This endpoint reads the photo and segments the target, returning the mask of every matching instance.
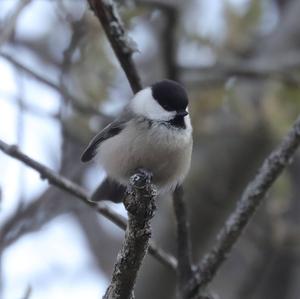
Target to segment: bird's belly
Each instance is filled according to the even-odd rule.
[[[143,168],[149,170],[153,175],[153,183],[157,185],[160,189],[167,189],[174,188],[176,184],[182,181],[188,171],[190,164],[192,144],[191,139],[183,138],[177,134],[171,134],[158,135],[154,132],[149,131],[148,134],[136,132],[134,134],[124,131],[122,135],[118,135],[107,140],[100,146],[99,155],[100,161],[107,173],[110,177],[125,185],[127,184],[130,176],[133,175],[138,168]]]

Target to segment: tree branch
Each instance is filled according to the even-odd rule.
[[[190,291],[190,296],[192,296],[205,287],[212,280],[216,273],[223,263],[253,215],[256,209],[264,198],[267,192],[275,181],[290,162],[300,143],[300,116],[295,122],[293,127],[282,142],[277,149],[272,152],[266,159],[253,180],[249,183],[237,204],[236,208],[229,217],[218,235],[216,245],[205,255],[200,263],[196,274],[187,287]]]
[[[283,56],[274,58],[274,57],[254,58],[242,60],[238,58],[230,62],[219,62],[214,65],[206,67],[195,67],[179,65],[178,67],[181,76],[185,81],[189,81],[193,80],[203,86],[207,86],[219,84],[223,84],[227,80],[232,77],[256,79],[261,79],[276,78],[287,83],[299,83],[299,79],[297,76],[297,71],[300,66],[300,55],[296,51],[292,51]]]
[[[177,270],[178,284],[179,292],[182,298],[187,298],[188,295],[185,289],[185,287],[189,281],[193,276],[192,266],[191,259],[191,243],[189,231],[189,227],[187,218],[186,205],[184,201],[183,194],[183,186],[177,186],[173,194],[173,204],[176,218],[177,222],[177,253],[178,265]]]
[[[32,291],[32,287],[29,285],[26,289],[24,295],[23,294],[22,299],[29,299],[31,297]]]
[[[173,1],[151,0],[135,0],[136,5],[148,7],[152,9],[158,8],[164,15],[164,26],[161,34],[160,39],[161,48],[165,66],[165,73],[167,78],[177,81],[180,81],[179,70],[177,62],[177,47],[176,32],[179,15],[179,4],[177,4]]]
[[[117,10],[113,1],[111,0],[87,0],[92,10],[95,14],[99,20],[119,61],[126,75],[132,89],[134,93],[138,92],[142,88],[141,81],[137,72],[137,70],[132,58],[133,53],[137,51],[136,45],[132,39],[130,39],[126,32]]]
[[[133,290],[137,276],[138,271],[147,252],[149,242],[151,235],[151,230],[150,221],[153,217],[156,209],[155,203],[156,193],[156,189],[151,183],[151,175],[144,171],[140,171],[131,177],[130,182],[128,195],[124,201],[125,208],[128,212],[129,219],[124,242],[117,259],[114,269],[111,282],[103,298],[104,299],[128,299],[133,298]]]
[[[172,9],[177,8],[178,5],[177,5],[176,1],[162,0],[135,0],[135,3],[139,5],[149,6],[153,8],[164,9]]]
[[[167,78],[177,81],[179,81],[179,73],[177,61],[177,47],[176,32],[179,15],[178,17],[178,8],[175,6],[162,6],[161,10],[163,11],[165,18],[165,26],[163,30],[162,37],[162,50],[165,63],[166,67],[166,72]]]
[[[83,104],[81,100],[65,91],[62,91],[61,88],[50,80],[38,74],[32,70],[16,60],[11,56],[4,53],[0,53],[0,57],[2,57],[11,63],[17,68],[23,71],[27,74],[33,78],[46,85],[50,87],[56,91],[61,94],[67,99],[71,100],[72,107],[76,110],[84,114],[86,114],[97,115],[106,119],[110,118],[106,115],[102,113],[97,109],[87,105]]]
[[[0,92],[0,97],[1,95],[3,99],[8,101],[8,103],[16,106],[21,105],[22,109],[27,113],[43,118],[50,118],[57,119],[59,114],[55,113],[48,112],[37,106],[36,106],[29,104],[28,103],[32,102],[28,99],[24,100],[21,104],[19,103],[17,98],[13,95],[8,93]]]
[[[20,161],[39,172],[42,179],[46,179],[49,183],[73,195],[84,203],[95,209],[99,213],[106,217],[122,229],[126,229],[127,224],[126,219],[114,211],[105,204],[103,203],[96,204],[95,202],[91,202],[89,199],[88,193],[81,187],[75,184],[66,178],[62,176],[57,174],[52,170],[38,162],[32,159],[20,151],[18,149],[15,145],[9,145],[4,142],[0,139],[0,150],[12,157]],[[175,270],[177,266],[177,262],[174,257],[166,253],[162,249],[158,249],[156,245],[151,244],[149,252],[151,254],[170,269]]]
[[[20,15],[26,7],[27,6],[33,1],[31,0],[20,0],[17,4],[15,9],[12,14],[9,15],[4,21],[1,25],[0,36],[0,47],[9,40],[10,37],[15,30],[16,24]]]

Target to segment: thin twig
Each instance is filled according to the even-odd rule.
[[[13,13],[8,16],[7,17],[1,25],[0,28],[0,47],[9,40],[12,34],[16,28],[16,24],[20,15],[26,7],[26,6],[32,2],[32,0],[20,0],[17,4],[17,5]]]
[[[201,67],[185,66],[181,65],[177,66],[180,72],[182,78],[186,81],[193,81],[193,80],[202,86],[209,86],[218,84],[222,84],[232,77],[255,79],[264,79],[275,78],[283,81],[289,83],[299,84],[299,79],[297,76],[297,71],[300,65],[300,55],[296,52],[292,52],[278,58],[268,57],[263,59],[257,58],[240,60],[242,59],[235,59],[229,63],[225,62],[219,62],[214,65],[206,67]]]
[[[63,59],[61,65],[61,72],[59,78],[59,88],[62,94],[64,101],[64,98],[68,99],[68,93],[69,95],[68,89],[65,83],[65,75],[69,72],[72,65],[72,58],[81,40],[85,33],[85,26],[83,22],[84,18],[84,16],[80,17],[82,18],[76,21],[73,21],[71,16],[66,12],[67,16],[66,17],[67,20],[69,20],[69,24],[72,29],[72,34],[68,47],[64,50],[63,55]],[[62,3],[61,4],[63,7]]]
[[[188,286],[191,296],[206,286],[212,280],[216,273],[223,263],[253,215],[256,209],[264,198],[267,192],[275,181],[290,162],[300,143],[300,116],[295,122],[293,127],[282,142],[277,149],[272,152],[266,159],[253,180],[249,183],[237,204],[236,208],[229,217],[218,235],[216,245],[202,258],[195,276],[190,282]]]
[[[156,193],[156,189],[151,183],[151,174],[144,172],[138,172],[131,177],[129,186],[130,190],[128,195],[124,201],[124,205],[128,212],[128,225],[125,236],[124,242],[118,256],[114,269],[111,282],[103,298],[104,299],[128,299],[133,298],[133,290],[139,269],[146,254],[151,236],[151,230],[150,221],[153,217],[156,209],[155,203]]]
[[[177,253],[178,265],[177,269],[178,283],[179,292],[182,298],[187,298],[188,295],[185,290],[185,287],[189,281],[193,276],[192,266],[191,259],[191,243],[189,231],[189,227],[187,217],[186,205],[184,201],[183,190],[183,186],[177,186],[173,194],[173,204],[176,218],[177,222]]]
[[[176,6],[166,6],[161,10],[164,14],[166,21],[162,36],[162,45],[163,49],[162,50],[166,67],[166,74],[167,78],[177,81],[179,81],[179,71],[177,61],[177,46],[178,44],[176,40],[176,32],[178,20],[178,10]]]
[[[165,9],[172,9],[177,7],[179,2],[180,1],[158,0],[135,0],[136,5],[139,5],[148,6],[152,8]]]
[[[103,203],[96,204],[96,203],[90,201],[88,193],[81,187],[75,184],[66,178],[56,173],[52,170],[40,163],[32,159],[23,153],[14,145],[9,145],[4,142],[0,139],[0,150],[12,157],[22,162],[28,166],[34,169],[40,173],[41,178],[47,180],[51,184],[73,195],[84,203],[94,208],[97,212],[101,214],[123,229],[125,229],[127,224],[126,219],[114,211],[105,204]],[[176,269],[177,263],[176,259],[172,256],[166,253],[161,249],[157,250],[157,246],[153,245],[149,251],[154,257],[159,257],[158,260],[171,269],[174,270]]]
[[[82,100],[66,92],[63,93],[59,86],[50,80],[35,72],[26,66],[19,62],[11,56],[7,54],[3,53],[0,53],[0,57],[1,57],[5,59],[11,63],[16,67],[40,82],[50,87],[62,95],[71,101],[72,107],[78,111],[84,114],[97,115],[102,117],[103,118],[110,118],[97,109],[87,105],[83,104],[82,105]]]
[[[134,93],[138,92],[142,88],[141,81],[132,57],[133,53],[137,51],[137,47],[133,40],[129,38],[126,32],[117,10],[113,1],[111,0],[87,0],[91,8],[101,23],[104,30],[115,53],[126,75],[132,89]]]
[[[179,71],[177,61],[177,51],[176,32],[179,14],[178,3],[176,5],[176,1],[147,0],[135,0],[136,5],[159,9],[163,13],[165,21],[163,30],[162,31],[160,45],[161,43],[162,52],[164,60],[166,77],[175,81],[179,81]]]
[[[23,294],[22,299],[29,299],[32,293],[32,287],[29,285],[26,289],[24,295]]]
[[[26,99],[22,103],[22,109],[27,113],[32,114],[39,117],[45,118],[52,118],[57,119],[59,114],[55,113],[48,112],[37,106],[34,106],[27,103],[34,102]],[[8,103],[8,104],[17,105],[15,106],[19,105],[18,98],[14,95],[3,92],[0,92],[0,96],[2,96],[2,99],[9,102]]]

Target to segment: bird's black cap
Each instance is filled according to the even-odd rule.
[[[184,111],[188,104],[188,97],[186,91],[183,86],[175,81],[169,80],[163,80],[155,83],[151,86],[152,90],[152,96],[165,110],[170,111]]]

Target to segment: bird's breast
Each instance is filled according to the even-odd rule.
[[[191,132],[174,128],[174,130],[160,124],[150,124],[146,122],[142,123],[131,123],[119,134],[103,142],[99,149],[99,158],[101,163],[109,176],[126,185],[130,176],[134,173],[137,168],[143,168],[147,169],[153,173],[153,183],[158,185],[159,188],[167,188],[172,187],[184,178],[189,168],[192,148],[192,143]]]

